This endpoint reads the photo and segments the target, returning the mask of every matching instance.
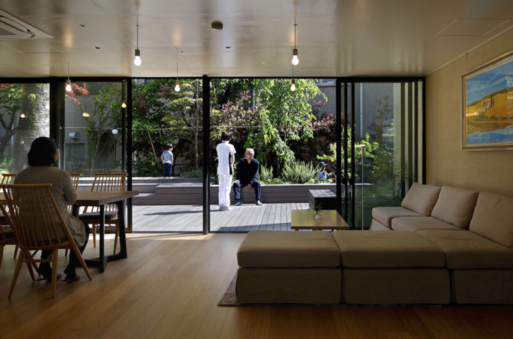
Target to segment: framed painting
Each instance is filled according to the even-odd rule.
[[[510,52],[479,67],[462,76],[462,150],[513,150],[513,52]]]

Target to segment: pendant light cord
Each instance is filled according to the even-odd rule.
[[[135,25],[137,26],[137,50],[138,48],[138,36],[139,24]]]
[[[67,63],[68,65],[68,80],[70,80],[70,76],[69,67],[69,62]]]
[[[297,24],[294,24],[294,32],[295,38],[294,36],[295,40],[295,49],[297,49],[297,36],[296,32]]]
[[[179,64],[177,61],[177,82],[178,80],[178,64]]]

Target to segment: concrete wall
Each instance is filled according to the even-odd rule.
[[[501,55],[513,50],[513,29],[509,31],[476,49],[428,76],[426,81],[427,129],[426,139],[427,143],[426,155],[427,177],[427,183],[435,185],[448,185],[461,188],[479,191],[488,191],[513,197],[513,181],[511,177],[513,170],[513,151],[461,151],[461,76],[471,70]]]

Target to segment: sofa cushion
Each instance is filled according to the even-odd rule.
[[[406,218],[397,218],[392,220],[392,229],[394,230],[416,232],[422,230],[464,230],[444,222],[432,217],[408,217]]]
[[[254,231],[248,233],[240,246],[237,255],[239,267],[336,267],[340,265],[340,252],[329,232],[301,232],[279,231]]]
[[[433,186],[427,185],[422,185],[418,183],[414,183],[410,188],[408,192],[402,202],[401,206],[415,212],[426,216],[430,216],[433,208],[435,205],[439,195],[440,191],[440,187]]]
[[[431,216],[445,222],[461,228],[467,229],[475,207],[478,195],[478,192],[466,190],[445,186],[441,188],[440,194],[431,214]]]
[[[444,267],[445,263],[444,253],[431,242],[413,232],[399,231],[355,231],[340,231],[332,233],[333,238],[338,246],[341,253],[342,264],[344,267],[357,268],[388,267]]]
[[[412,211],[403,207],[376,207],[372,209],[372,217],[377,220],[382,224],[390,228],[391,226],[392,219],[399,217],[422,217],[423,215]]]
[[[483,192],[479,194],[473,216],[470,223],[469,230],[505,246],[509,247],[513,247],[513,199],[511,198],[491,193]]]
[[[498,268],[509,269],[513,268],[513,250],[482,237],[472,232],[464,231],[420,231],[415,233],[429,240],[438,246],[445,253],[448,269],[475,269]]]

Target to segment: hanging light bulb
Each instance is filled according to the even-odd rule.
[[[24,143],[23,137],[22,138],[21,136],[20,145],[24,145],[25,141]]]
[[[178,77],[178,61],[177,64],[177,77],[174,90],[176,91],[174,92],[180,92],[180,87]]]
[[[89,113],[85,112],[83,112],[82,116],[85,117],[89,117],[90,116]]]
[[[137,29],[137,47],[135,51],[135,54],[134,65],[139,66],[143,63],[142,62],[140,55],[140,51],[138,47],[138,36],[139,24],[136,25]]]
[[[68,64],[68,80],[66,82],[66,88],[65,88],[67,92],[71,92],[72,90],[71,82],[70,78],[69,69],[69,62]]]
[[[26,118],[26,115],[23,113],[21,113],[20,116],[20,118]]]
[[[293,51],[292,64],[295,66],[299,64],[298,52],[296,44],[297,43],[296,32],[296,27],[299,25],[295,24],[294,25],[294,39],[295,45]]]
[[[125,102],[122,102],[121,106],[122,108],[126,108],[127,106]]]

